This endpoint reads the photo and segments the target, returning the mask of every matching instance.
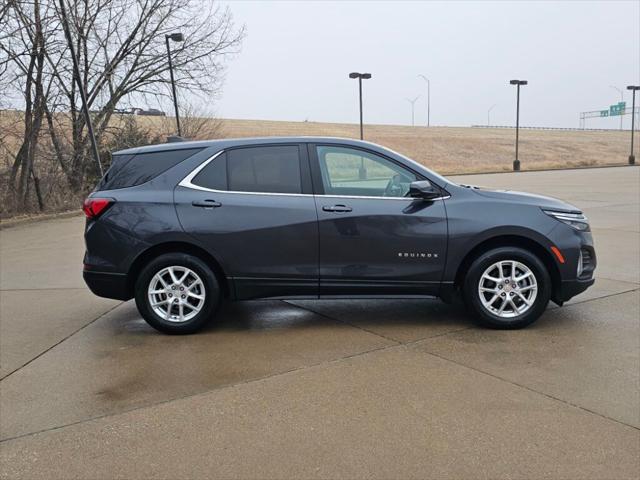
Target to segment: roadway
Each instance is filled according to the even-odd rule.
[[[462,176],[455,181],[560,196],[584,209],[592,223],[599,263],[596,285],[561,308],[551,307],[535,325],[521,331],[493,331],[476,328],[460,308],[429,300],[383,301],[254,301],[225,306],[217,323],[201,334],[184,337],[164,336],[147,327],[132,304],[96,298],[87,290],[81,278],[83,218],[79,216],[14,226],[0,233],[0,478],[364,478],[639,478],[640,468],[640,168],[634,167]]]

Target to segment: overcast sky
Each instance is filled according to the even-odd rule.
[[[348,79],[349,71],[371,71],[373,78],[364,82],[365,123],[390,124],[411,124],[411,107],[405,98],[422,95],[416,104],[416,123],[426,123],[426,83],[417,76],[422,73],[431,80],[431,125],[456,125],[487,124],[487,109],[496,104],[491,113],[491,124],[513,124],[515,120],[515,88],[507,83],[514,77],[530,81],[521,91],[521,125],[577,127],[579,111],[598,110],[620,101],[620,93],[609,86],[625,89],[627,84],[640,83],[640,1],[567,2],[482,1],[436,2],[366,1],[314,2],[224,1],[231,8],[236,22],[247,26],[247,35],[241,53],[229,63],[224,89],[213,113],[224,118],[267,119],[300,121],[357,122],[357,81]],[[586,125],[596,128],[618,128],[619,118],[593,119]],[[625,98],[631,106],[631,93],[625,91]],[[627,129],[631,118],[624,118]]]

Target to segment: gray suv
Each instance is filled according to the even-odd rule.
[[[521,328],[538,319],[551,299],[559,305],[592,285],[596,259],[589,224],[580,210],[560,200],[510,191],[496,191],[454,183],[402,155],[368,142],[331,138],[293,137],[222,140],[163,144],[114,152],[111,167],[83,206],[86,215],[84,279],[95,295],[124,300],[134,298],[141,315],[156,329],[171,334],[192,333],[207,324],[223,299],[240,300],[263,298],[398,298],[439,297],[449,303],[460,293],[474,320],[492,328]]]

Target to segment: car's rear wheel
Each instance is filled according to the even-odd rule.
[[[538,257],[526,250],[515,247],[500,247],[483,253],[473,261],[466,275],[463,288],[464,301],[478,323],[489,328],[515,329],[524,327],[534,322],[545,310],[551,295],[551,278],[545,266]]]
[[[147,264],[139,274],[135,287],[135,300],[140,313],[149,325],[160,331],[170,334],[189,334],[200,330],[212,317],[220,301],[220,289],[216,277],[206,263],[190,254],[170,253],[159,256]]]

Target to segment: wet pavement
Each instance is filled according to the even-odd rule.
[[[216,323],[199,335],[178,338],[158,334],[141,320],[133,304],[99,299],[86,291],[81,276],[83,218],[77,217],[23,225],[0,231],[0,475],[4,478],[191,478],[214,477],[241,478],[431,477],[456,478],[639,478],[640,470],[640,168],[619,168],[456,177],[462,183],[523,190],[560,197],[583,208],[592,222],[599,262],[596,285],[561,308],[553,307],[530,329],[508,332],[475,328],[460,307],[427,300],[256,301],[226,305]]]

